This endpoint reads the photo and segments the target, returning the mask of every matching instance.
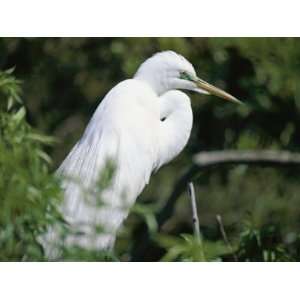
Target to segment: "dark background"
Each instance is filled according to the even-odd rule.
[[[116,251],[120,260],[182,260],[173,253],[180,250],[182,233],[192,233],[190,202],[186,194],[177,199],[175,212],[156,233],[154,214],[158,213],[173,189],[176,181],[192,163],[192,156],[201,151],[232,149],[267,149],[299,151],[300,127],[299,117],[300,101],[300,41],[296,38],[1,38],[0,43],[0,70],[16,66],[14,75],[22,80],[23,98],[27,112],[27,121],[41,132],[55,137],[60,143],[46,149],[53,161],[52,172],[56,169],[74,144],[80,137],[93,112],[108,91],[120,81],[132,77],[140,64],[157,51],[172,50],[184,55],[194,66],[199,77],[226,90],[247,104],[244,108],[225,102],[211,96],[190,94],[194,113],[194,124],[190,141],[180,156],[153,176],[150,183],[139,198],[139,205],[133,211],[119,237]],[[289,259],[297,260],[300,219],[299,178],[299,168],[266,168],[242,166],[216,168],[198,176],[194,182],[196,189],[201,230],[209,253],[223,260],[233,260],[232,254],[227,257],[220,244],[223,240],[215,215],[221,215],[228,236],[240,260],[266,260],[261,251],[272,248],[277,254],[283,248],[290,254]],[[145,240],[153,224],[155,233],[151,241]],[[147,250],[139,250],[144,242]],[[241,251],[243,247],[247,253],[246,258]],[[146,220],[148,231],[144,225]],[[248,239],[242,240],[246,234]]]

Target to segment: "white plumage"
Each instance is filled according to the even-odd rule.
[[[236,99],[196,77],[193,66],[184,58],[174,52],[168,51],[156,54],[141,65],[133,79],[126,80],[118,84],[107,94],[99,105],[81,138],[73,148],[58,170],[58,174],[63,177],[64,201],[61,209],[64,217],[73,229],[79,230],[82,234],[70,235],[67,239],[68,244],[86,247],[90,249],[105,250],[113,247],[118,229],[128,214],[137,197],[149,182],[151,174],[156,170],[179,154],[187,143],[192,127],[192,113],[189,96],[176,89],[183,89],[195,91],[201,93],[212,93],[230,100]],[[114,176],[110,185],[101,194],[102,205],[96,205],[98,196],[96,187],[97,181],[108,161],[112,161],[115,166]],[[49,257],[56,257],[54,245],[58,235],[53,228],[47,235],[44,243]],[[93,231],[96,224],[102,227],[104,231],[95,235]]]

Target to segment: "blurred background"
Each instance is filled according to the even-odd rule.
[[[46,146],[45,151],[52,160],[49,173],[56,169],[81,135],[94,111],[107,92],[120,81],[132,77],[141,63],[156,52],[164,50],[173,50],[183,55],[193,64],[199,77],[227,91],[248,105],[242,108],[210,96],[191,94],[194,117],[194,124],[190,140],[186,148],[177,158],[154,175],[139,199],[124,227],[120,232],[116,247],[116,256],[122,261],[197,260],[194,255],[194,245],[190,238],[193,232],[190,203],[187,193],[183,193],[176,201],[175,210],[164,222],[161,227],[157,229],[156,218],[180,178],[192,164],[193,155],[202,151],[233,149],[269,149],[299,151],[300,127],[300,40],[296,38],[0,38],[0,70],[6,70],[15,66],[14,76],[22,81],[22,97],[26,111],[26,121],[41,133],[52,136],[58,141],[54,146]],[[267,168],[243,166],[220,167],[198,174],[194,180],[198,202],[198,210],[207,260],[236,260],[245,261],[300,260],[300,192],[298,168]],[[216,215],[220,215],[232,249],[224,241]],[[16,256],[2,256],[2,259],[20,259]],[[28,256],[29,261],[36,258]]]

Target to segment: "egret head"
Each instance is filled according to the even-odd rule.
[[[163,51],[165,52],[160,52],[147,59],[139,68],[134,77],[140,79],[147,81],[150,84],[157,94],[161,95],[167,91],[174,89],[180,89],[193,91],[204,94],[211,94],[232,102],[241,103],[238,99],[222,90],[212,85],[197,77],[193,65],[182,56],[172,51]]]

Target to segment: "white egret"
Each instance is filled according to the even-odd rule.
[[[199,93],[214,95],[230,101],[240,103],[237,99],[231,95],[197,77],[193,65],[183,57],[172,51],[164,51],[156,54],[144,62],[138,69],[133,78],[123,81],[115,86],[104,98],[100,103],[81,138],[68,155],[58,170],[65,178],[63,183],[64,193],[64,199],[62,213],[69,224],[83,233],[78,236],[74,235],[68,238],[68,243],[100,250],[113,248],[117,231],[123,221],[128,215],[130,208],[149,181],[152,173],[170,161],[180,153],[188,141],[192,128],[193,116],[189,97],[180,90],[187,90]],[[95,184],[108,159],[112,159],[115,163],[116,167],[111,185],[102,194],[103,205],[99,207],[93,205],[84,199],[82,188],[88,189]],[[91,224],[102,226],[105,232],[100,233],[91,240]],[[75,182],[67,178],[76,178]]]

